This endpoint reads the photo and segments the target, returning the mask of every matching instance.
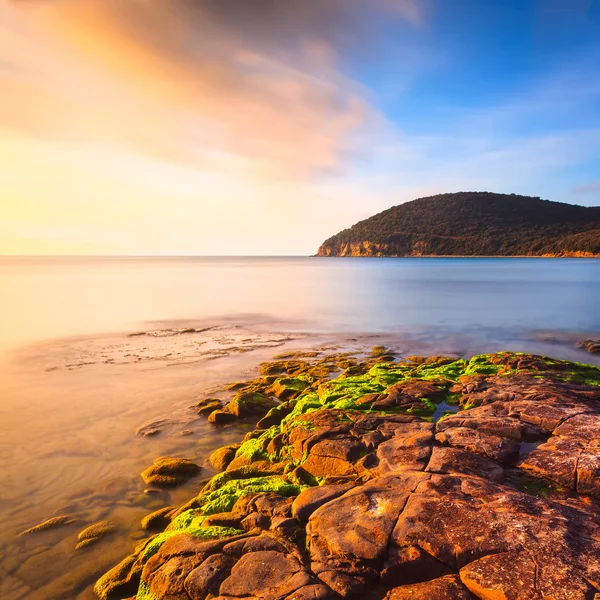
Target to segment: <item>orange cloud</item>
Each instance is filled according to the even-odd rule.
[[[296,186],[292,195],[305,199],[313,190],[298,188],[316,172],[341,170],[347,154],[366,149],[356,145],[358,136],[376,127],[380,118],[368,101],[368,92],[342,72],[343,54],[376,42],[368,11],[386,10],[415,25],[423,16],[417,0],[376,0],[368,10],[362,0],[201,0],[29,0],[0,6],[0,134],[5,138],[0,150],[13,171],[5,184],[3,213],[11,215],[14,231],[22,231],[28,211],[42,205],[52,205],[43,224],[59,226],[66,218],[65,195],[82,207],[77,212],[82,227],[98,222],[97,194],[114,194],[125,178],[129,193],[111,213],[115,229],[130,227],[125,207],[128,203],[137,219],[163,221],[169,197],[186,199],[194,189],[195,206],[186,206],[190,216],[221,224],[220,205],[235,210],[251,202],[257,215],[282,203],[281,186]],[[32,165],[53,165],[53,171],[30,181]],[[96,191],[88,189],[93,180]]]

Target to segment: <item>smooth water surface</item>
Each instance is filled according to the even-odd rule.
[[[482,259],[308,258],[22,258],[0,257],[0,348],[71,335],[128,331],[146,322],[181,321],[185,323],[215,318],[261,317],[270,322],[281,319],[294,329],[327,332],[365,332],[431,330],[476,331],[498,329],[505,331],[533,330],[600,331],[600,259]]]

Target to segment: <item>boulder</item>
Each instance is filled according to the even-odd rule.
[[[187,459],[164,457],[160,457],[154,461],[154,465],[141,473],[142,478],[146,484],[151,485],[173,486],[180,485],[198,474],[201,469],[198,465]]]

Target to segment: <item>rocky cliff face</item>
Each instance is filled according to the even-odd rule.
[[[266,600],[405,599],[452,600],[501,598],[587,600],[600,595],[600,368],[510,352],[478,356],[470,360],[414,357],[398,363],[380,347],[364,361],[349,360],[347,356],[278,362],[263,366],[263,376],[249,382],[240,394],[275,395],[285,400],[270,410],[242,443],[215,453],[211,460],[223,470],[188,504],[160,517],[169,523],[165,531],[141,543],[133,554],[99,581],[95,588],[101,599],[122,598],[137,593],[137,599],[228,600],[247,598]],[[339,367],[346,369],[342,376],[331,380],[327,374]],[[232,400],[239,407],[241,395]]]
[[[547,201],[531,197],[473,192],[468,192],[424,198],[391,208],[333,236],[324,242],[317,252],[317,256],[534,256],[560,257],[600,257],[600,207],[584,207]]]

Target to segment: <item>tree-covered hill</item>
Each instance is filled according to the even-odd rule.
[[[600,256],[600,207],[586,207],[543,200],[538,197],[477,192],[459,192],[422,198],[396,206],[360,222],[325,241],[319,249],[317,256]]]

